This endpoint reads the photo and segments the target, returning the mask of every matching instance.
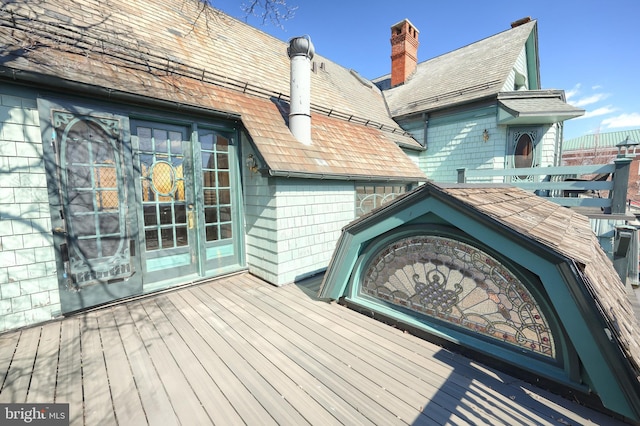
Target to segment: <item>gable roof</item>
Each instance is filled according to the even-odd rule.
[[[320,297],[336,299],[344,295],[350,274],[363,247],[380,234],[363,237],[369,228],[381,234],[392,232],[380,224],[389,217],[389,226],[397,227],[403,224],[403,218],[415,219],[420,213],[411,209],[426,199],[433,198],[469,216],[508,237],[528,246],[530,250],[542,256],[556,259],[553,263],[571,265],[563,271],[565,282],[574,300],[556,300],[557,309],[565,309],[568,303],[576,303],[588,323],[589,334],[598,339],[599,350],[608,362],[635,413],[625,415],[640,416],[640,401],[637,391],[640,378],[640,322],[634,312],[625,287],[592,230],[587,217],[522,189],[506,185],[456,184],[436,184],[428,182],[414,190],[354,221],[345,227],[336,248],[319,293]],[[595,387],[599,394],[607,392],[599,382]],[[602,400],[607,407],[613,402]],[[560,281],[548,285],[563,285]]]
[[[296,141],[288,129],[282,105],[288,103],[290,66],[286,43],[196,1],[169,2],[158,0],[133,1],[69,0],[45,0],[36,2],[23,1],[6,4],[0,13],[0,74],[18,80],[103,95],[107,99],[131,99],[132,94],[140,102],[162,102],[171,108],[194,107],[204,112],[241,119],[271,174],[289,173],[347,177],[357,173],[360,177],[406,180],[424,180],[424,175],[398,146],[421,149],[420,145],[397,125],[389,115],[380,90],[352,72],[319,55],[315,57],[315,72],[311,72],[312,146],[306,146]],[[370,155],[363,155],[363,146],[369,146]]]
[[[428,60],[418,64],[415,73],[405,84],[386,90],[385,95],[392,116],[398,117],[418,112],[434,110],[496,95],[503,87],[518,57],[532,33],[536,38],[537,24],[534,20],[440,56]],[[375,80],[379,82],[388,78],[385,76]]]

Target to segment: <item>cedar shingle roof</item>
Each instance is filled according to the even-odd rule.
[[[587,217],[522,189],[508,186],[490,187],[482,187],[478,185],[437,186],[426,184],[455,198],[459,202],[490,217],[503,226],[511,229],[523,236],[544,245],[575,263],[588,290],[597,304],[611,331],[619,340],[621,349],[629,360],[640,378],[640,324],[634,313],[624,285],[592,230]]]
[[[546,260],[544,263],[532,263],[526,267],[539,276],[555,310],[570,309],[572,313],[557,319],[563,322],[589,375],[593,379],[592,390],[603,398],[604,405],[614,410],[630,410],[626,415],[636,416],[640,409],[637,390],[640,378],[640,320],[636,315],[626,288],[592,230],[587,217],[522,189],[506,185],[450,184],[427,183],[374,210],[352,222],[344,228],[319,292],[319,297],[337,299],[348,294],[348,284],[356,268],[356,260],[372,247],[371,242],[383,235],[390,235],[403,224],[420,223],[428,228],[418,217],[438,211],[436,216],[452,209],[469,218],[459,223],[457,219],[450,223],[454,226],[468,226],[474,229],[491,229],[493,233],[514,242],[523,248],[524,252]],[[499,239],[484,241],[506,256],[510,256],[503,247],[494,245]],[[583,342],[588,338],[580,333],[590,334],[593,338],[586,346]],[[541,267],[558,269],[550,275]],[[624,397],[626,401],[618,405],[618,397]],[[394,317],[387,310],[381,315]],[[439,209],[438,204],[446,205],[448,209]],[[598,356],[592,357],[592,351],[598,352]]]
[[[184,105],[240,116],[267,166],[274,173],[317,173],[326,176],[358,175],[403,180],[424,180],[424,175],[412,161],[401,152],[398,145],[419,149],[420,145],[399,127],[390,117],[380,91],[350,71],[319,55],[315,55],[316,71],[311,73],[312,145],[307,147],[297,142],[290,133],[276,99],[288,102],[289,86],[289,59],[286,53],[286,43],[208,7],[201,15],[202,3],[188,0],[167,2],[160,0],[131,1],[127,0],[40,0],[14,2],[3,6],[0,17],[0,71],[21,80],[29,75],[54,77],[53,84],[78,83],[77,88],[106,88],[109,94],[125,93],[167,102],[177,107]]]
[[[536,22],[535,20],[418,64],[416,71],[405,84],[386,90],[385,94],[392,116],[397,117],[421,111],[428,111],[462,103],[468,101],[496,95],[503,87],[515,63],[532,31],[536,31]],[[383,81],[387,76],[375,80]]]
[[[427,182],[414,190],[399,197],[391,203],[384,205],[353,221],[343,229],[343,233],[356,228],[366,227],[370,223],[375,223],[376,217],[391,209],[400,210],[405,203],[409,204],[431,195],[451,201],[459,208],[469,209],[489,218],[500,227],[515,235],[510,238],[522,238],[533,242],[550,253],[556,253],[577,266],[578,280],[584,283],[609,329],[616,338],[622,351],[640,379],[640,318],[637,318],[625,287],[591,228],[589,219],[576,211],[559,205],[520,188],[498,184],[487,186],[476,184],[447,184]],[[328,297],[332,290],[326,286],[321,289],[321,297]]]

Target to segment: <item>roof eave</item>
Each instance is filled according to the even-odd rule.
[[[268,168],[260,171],[264,174],[269,177],[298,178],[321,180],[361,181],[382,182],[393,182],[404,183],[423,182],[427,180],[426,176],[399,176],[377,175],[346,174],[332,173],[328,173],[308,172],[296,170],[280,170]]]
[[[69,80],[54,76],[0,65],[0,81],[9,81],[13,83],[28,84],[32,87],[37,87],[57,91],[64,90],[75,93],[87,95],[103,97],[112,100],[140,105],[152,105],[155,107],[162,107],[172,111],[177,111],[211,115],[221,118],[235,120],[240,120],[241,116],[239,113],[209,108],[151,97],[106,87],[94,85],[76,81]],[[4,73],[5,77],[1,77]]]
[[[570,111],[566,110],[529,111],[523,112],[509,107],[500,101],[498,103],[498,118],[497,123],[500,125],[512,125],[535,124],[551,124],[561,122],[582,116],[585,114],[585,110],[578,109],[574,109]]]
[[[490,100],[496,100],[499,92],[495,92],[471,99],[468,99],[452,103],[442,104],[432,108],[420,109],[416,109],[408,112],[404,112],[400,115],[392,115],[394,120],[400,120],[407,119],[418,114],[424,113],[429,114],[437,111],[460,107],[461,106],[475,104],[479,102],[484,102]]]

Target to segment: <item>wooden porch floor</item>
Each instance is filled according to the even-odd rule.
[[[169,425],[244,424],[255,425],[350,424],[457,424],[554,425],[619,424],[614,419],[490,369],[334,303],[319,302],[314,296],[320,280],[277,288],[245,273],[116,305],[0,336],[0,402],[40,403],[69,402],[71,425]]]

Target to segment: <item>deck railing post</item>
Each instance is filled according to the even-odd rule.
[[[633,159],[628,157],[623,157],[614,159],[615,168],[613,178],[612,200],[611,213],[614,214],[622,214],[626,213],[627,201],[627,193],[630,170],[630,166]]]
[[[457,171],[457,183],[466,183],[466,168],[458,168]]]

